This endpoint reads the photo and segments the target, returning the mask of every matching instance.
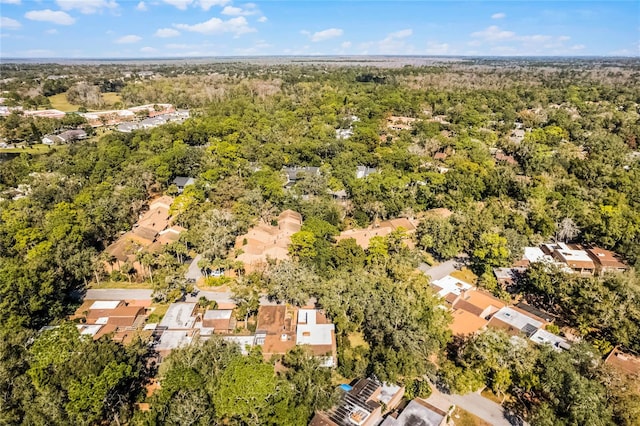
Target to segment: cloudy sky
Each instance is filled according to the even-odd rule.
[[[387,54],[402,55],[561,55],[566,56],[607,55],[640,56],[640,4],[637,0],[621,1],[473,1],[319,1],[315,0],[247,2],[232,0],[0,0],[0,57],[41,57],[98,58],[181,57],[204,56]]]

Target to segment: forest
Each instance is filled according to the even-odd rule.
[[[49,96],[65,93],[89,110],[100,106],[93,93],[118,92],[123,107],[167,102],[192,111],[188,121],[125,134],[103,128],[87,140],[52,148],[45,154],[0,152],[0,424],[239,424],[306,425],[315,412],[334,404],[336,383],[370,375],[416,389],[427,379],[458,394],[488,388],[517,416],[534,425],[640,425],[640,390],[635,381],[604,365],[604,357],[616,346],[640,354],[640,170],[640,64],[636,61],[513,62],[480,60],[447,64],[393,68],[315,64],[257,65],[238,63],[199,65],[1,65],[4,79],[0,84],[12,106],[45,107]],[[216,338],[175,351],[158,366],[146,341],[123,345],[105,337],[95,341],[84,338],[67,318],[80,303],[85,290],[97,281],[131,281],[128,271],[106,272],[104,249],[135,223],[151,197],[165,193],[175,195],[172,213],[187,231],[157,255],[141,258],[150,274],[133,279],[152,283],[155,297],[169,303],[181,299],[191,288],[182,277],[190,259],[202,253],[205,268],[236,270],[229,282],[241,317],[256,314],[260,296],[301,307],[312,297],[337,327],[338,367],[329,370],[299,347],[277,360],[265,361],[258,349],[242,356],[238,347]],[[482,288],[505,300],[522,299],[559,317],[581,340],[563,353],[529,343],[515,345],[503,331],[460,337],[449,332],[450,316],[417,265],[434,264],[463,255]],[[630,271],[587,277],[532,265],[509,290],[498,285],[492,270],[521,259],[524,247],[554,240],[596,245],[619,253]],[[262,219],[268,223],[288,208],[303,215],[303,228],[291,238],[290,260],[271,265],[266,271],[246,273],[231,256],[235,239]],[[0,118],[0,137],[29,147],[61,123],[13,113]],[[400,230],[373,239],[366,250],[351,239],[335,241],[340,232],[399,217],[419,220],[415,235]],[[303,176],[287,189],[282,167],[319,166],[320,174]],[[179,194],[172,182],[176,176],[193,176],[197,181]],[[390,116],[415,119],[408,128],[393,129]],[[359,165],[378,170],[359,180],[354,173]],[[76,114],[67,114],[65,126],[85,126]],[[145,387],[158,380],[161,388],[147,399]],[[453,213],[444,219],[425,212],[445,208]],[[152,69],[155,78],[140,77],[139,71]],[[351,129],[350,137],[336,137],[340,129]],[[336,200],[335,192],[345,190],[347,200]]]

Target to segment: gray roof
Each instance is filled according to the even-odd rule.
[[[160,323],[160,327],[166,327],[169,329],[191,329],[195,322],[195,317],[192,316],[194,310],[196,306],[196,303],[172,303],[169,307],[162,320]]]
[[[360,179],[360,178],[364,178],[374,173],[376,173],[376,168],[365,166],[357,166],[356,171],[356,177]]]
[[[184,187],[195,183],[195,179],[191,177],[179,176],[174,179],[172,183],[179,187]]]
[[[203,319],[207,320],[211,320],[230,319],[232,314],[232,310],[228,309],[220,310],[222,309],[218,309],[214,310],[207,310],[204,315]]]
[[[446,413],[422,400],[414,399],[404,409],[396,419],[390,416],[388,416],[380,426],[437,426],[441,425],[446,416]]]
[[[293,167],[283,167],[283,171],[287,174],[289,180],[294,181],[298,178],[298,174],[301,173],[311,175],[320,175],[320,167],[301,167],[295,166]]]

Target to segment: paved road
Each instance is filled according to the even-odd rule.
[[[147,300],[151,299],[152,290],[148,289],[88,289],[85,296],[85,299],[90,300]]]
[[[88,289],[85,296],[86,300],[151,300],[152,290],[146,289]],[[209,300],[214,300],[219,303],[226,303],[224,304],[234,303],[231,292],[199,291],[196,296],[187,295],[186,302],[197,302],[199,298],[204,296]],[[260,300],[260,305],[275,305],[276,303],[269,301],[265,295]]]
[[[419,267],[420,270],[431,277],[431,280],[437,280],[442,278],[454,271],[457,270],[460,264],[457,260],[453,259],[437,265],[438,266],[431,267],[425,263],[421,263]]]
[[[426,400],[431,404],[445,411],[447,411],[453,404],[471,413],[494,426],[511,426],[515,424],[522,425],[528,425],[524,422],[512,423],[504,417],[504,410],[502,406],[482,396],[478,393],[472,393],[464,395],[450,394],[445,394],[432,387],[432,395]]]

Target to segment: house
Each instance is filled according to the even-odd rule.
[[[451,303],[458,298],[464,291],[471,290],[474,286],[454,277],[448,275],[438,280],[434,280],[431,285],[433,289],[437,292],[439,296],[451,301]]]
[[[62,143],[70,143],[77,140],[87,139],[87,134],[84,130],[78,129],[73,130],[68,130],[64,132],[59,134],[57,137],[61,139]]]
[[[285,188],[290,188],[295,185],[297,180],[304,176],[320,176],[320,167],[302,167],[294,166],[292,167],[283,167],[286,178]]]
[[[447,424],[447,413],[421,399],[417,398],[410,402],[401,412],[395,412],[386,417],[380,426],[443,426]]]
[[[609,365],[623,373],[631,377],[640,379],[640,356],[624,352],[617,347],[616,346],[607,357],[605,361],[605,364]]]
[[[335,327],[321,310],[313,309],[299,309],[283,305],[259,306],[254,344],[262,346],[265,359],[269,359],[274,355],[282,355],[297,345],[306,346],[310,352],[320,359],[322,367],[334,367],[337,363],[337,351],[335,331]]]
[[[309,424],[311,426],[372,426],[377,424],[381,421],[384,410],[392,410],[400,404],[405,388],[383,383],[374,378],[365,378],[357,381],[353,386],[345,385],[340,386],[343,392],[339,403],[328,411],[316,413]]]
[[[356,178],[359,179],[365,178],[372,174],[376,173],[377,169],[375,168],[361,165],[356,167]]]
[[[516,307],[504,307],[494,314],[487,324],[490,327],[501,329],[512,335],[524,334],[528,337],[532,336],[537,331],[546,324],[544,320]]]
[[[206,310],[203,316],[202,324],[203,328],[212,328],[215,334],[229,334],[235,329],[235,322],[232,315],[233,311],[232,309],[216,309],[214,310]]]
[[[555,350],[559,352],[563,350],[568,350],[570,347],[566,339],[549,332],[541,328],[542,329],[537,330],[533,335],[529,337],[530,340],[538,344],[549,345]]]
[[[506,163],[510,165],[518,165],[518,163],[513,156],[505,154],[503,150],[497,150],[494,156],[494,157],[498,162],[502,162]]]
[[[102,300],[98,301],[86,301],[77,309],[75,313],[70,319],[83,321],[77,326],[82,335],[89,335],[94,339],[98,339],[107,334],[114,334],[114,341],[118,338],[123,339],[123,334],[128,331],[141,330],[146,319],[146,311],[144,306],[134,305],[129,305],[123,301],[119,300]]]
[[[447,298],[452,307],[452,321],[449,327],[454,335],[464,335],[473,334],[484,329],[487,325],[491,316],[507,305],[504,302],[483,291],[477,290],[467,290],[462,292],[455,298],[451,292]]]
[[[448,157],[448,154],[444,152],[438,152],[434,155],[434,159],[437,160],[443,161],[444,160]]]
[[[398,218],[384,221],[364,229],[352,229],[343,231],[340,235],[336,236],[334,240],[338,241],[351,238],[355,239],[357,244],[366,250],[369,246],[371,238],[379,236],[379,237],[383,237],[400,228],[404,229],[408,233],[414,233],[417,228],[416,223],[412,220],[405,218]]]
[[[159,325],[161,327],[170,330],[179,330],[192,329],[194,326],[197,318],[195,314],[197,303],[172,303],[167,310],[162,320]]]
[[[255,344],[262,346],[265,359],[271,358],[271,356],[284,354],[296,346],[296,310],[285,305],[277,305],[275,306],[260,306],[258,311],[255,338]]]
[[[389,116],[387,119],[387,128],[391,130],[401,131],[402,130],[410,130],[413,124],[416,120],[416,118],[407,117],[401,116]]]
[[[42,139],[42,143],[46,145],[52,145],[61,144],[62,140],[56,135],[46,134]]]
[[[183,192],[185,187],[191,185],[195,184],[195,179],[191,177],[178,176],[171,182],[178,188],[178,192],[181,193]]]
[[[520,267],[514,267],[512,268],[494,268],[493,271],[498,283],[499,284],[504,287],[508,287],[514,284],[519,275],[523,274],[526,270],[526,268]]]
[[[593,260],[585,250],[576,245],[570,245],[561,242],[561,243],[542,244],[542,250],[545,254],[550,255],[557,260],[565,264],[574,271],[583,274],[592,274],[596,271],[596,266]]]
[[[596,271],[600,274],[612,272],[624,272],[630,268],[621,261],[618,255],[614,252],[597,247],[587,248],[586,251],[591,258],[595,263],[596,267]]]
[[[334,367],[337,363],[337,350],[334,324],[330,323],[325,314],[319,310],[313,309],[299,309],[297,317],[296,344],[307,346],[313,354],[321,359],[322,366],[329,367]]]
[[[65,117],[66,113],[55,109],[49,109],[45,110],[27,110],[22,113],[27,116],[56,119],[61,119]]]
[[[239,253],[236,258],[243,263],[247,272],[251,272],[266,266],[269,259],[277,261],[285,260],[289,258],[288,247],[291,242],[291,236],[302,228],[302,216],[298,213],[291,210],[285,210],[278,217],[276,226],[261,222],[256,226],[252,228],[245,234],[237,238],[235,244],[236,253]]]
[[[172,218],[168,213],[174,198],[163,196],[151,201],[148,211],[142,214],[137,223],[133,225],[132,230],[124,234],[104,250],[113,257],[113,261],[104,263],[106,270],[111,272],[120,269],[123,263],[128,262],[139,273],[143,273],[143,268],[136,255],[145,249],[152,252],[160,250],[163,246],[175,241],[179,238],[179,234],[186,229],[174,225],[170,226]]]

